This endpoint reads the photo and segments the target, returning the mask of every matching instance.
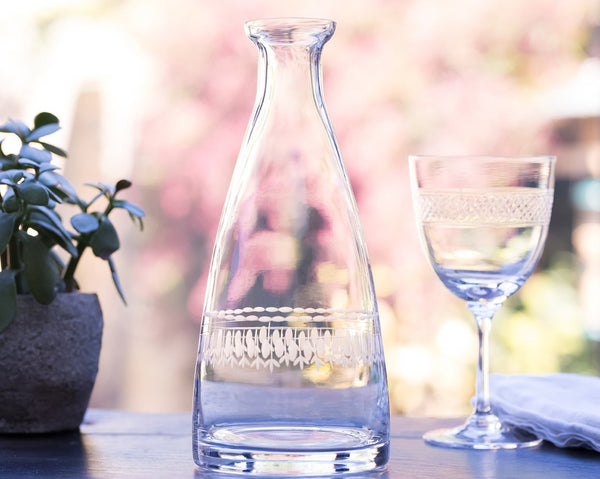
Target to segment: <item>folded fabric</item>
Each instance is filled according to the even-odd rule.
[[[491,374],[490,379],[490,400],[493,412],[505,423],[528,431],[560,447],[587,447],[600,452],[600,378],[575,374],[557,373],[544,375],[509,375]]]

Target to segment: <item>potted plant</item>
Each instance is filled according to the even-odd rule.
[[[10,120],[0,127],[0,131],[18,139],[18,153],[5,153],[2,140],[0,146],[0,368],[0,433],[52,432],[75,429],[80,425],[87,407],[97,372],[102,332],[102,312],[96,295],[81,293],[74,275],[81,258],[88,248],[97,257],[106,262],[119,295],[125,300],[112,256],[120,247],[119,237],[109,215],[116,210],[124,210],[143,229],[144,210],[132,203],[120,198],[120,193],[132,185],[128,180],[120,180],[114,186],[101,183],[88,184],[96,193],[88,200],[83,199],[52,163],[55,155],[66,157],[65,151],[47,142],[44,138],[60,129],[58,117],[44,111],[35,117],[33,129],[20,121]],[[70,227],[65,226],[56,208],[62,203],[76,209],[70,220]]]

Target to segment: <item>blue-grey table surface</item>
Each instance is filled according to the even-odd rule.
[[[63,479],[176,478],[218,478],[223,476],[198,469],[193,462],[191,452],[191,418],[189,414],[150,414],[97,409],[90,409],[79,432],[52,435],[26,436],[0,435],[0,478],[59,478]],[[498,451],[473,451],[436,448],[426,445],[421,438],[423,432],[432,428],[458,425],[462,420],[404,417],[392,417],[391,457],[386,469],[377,473],[360,475],[360,477],[389,479],[436,478],[452,479],[465,478],[500,478],[539,479],[600,478],[600,453],[581,449],[560,449],[545,443],[536,448]]]

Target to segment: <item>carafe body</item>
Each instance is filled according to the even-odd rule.
[[[256,102],[235,168],[219,226],[210,268],[200,336],[195,383],[193,438],[194,459],[199,466],[236,473],[322,475],[370,470],[386,464],[389,445],[389,413],[387,384],[376,299],[366,247],[353,194],[323,102],[320,59],[323,45],[332,35],[336,24],[330,20],[304,19],[268,19],[245,23],[246,33],[260,50]]]

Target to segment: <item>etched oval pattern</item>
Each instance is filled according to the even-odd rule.
[[[257,320],[255,307],[248,310],[204,313],[210,324],[202,334],[200,352],[201,358],[207,365],[236,367],[267,368],[272,371],[281,367],[296,367],[301,369],[313,365],[318,368],[326,364],[345,367],[366,365],[382,357],[378,335],[375,329],[377,324],[372,315],[360,311],[291,309],[272,311],[272,316],[263,314]],[[237,323],[248,322],[252,318],[248,327]],[[266,321],[267,317],[276,318],[271,321]]]

